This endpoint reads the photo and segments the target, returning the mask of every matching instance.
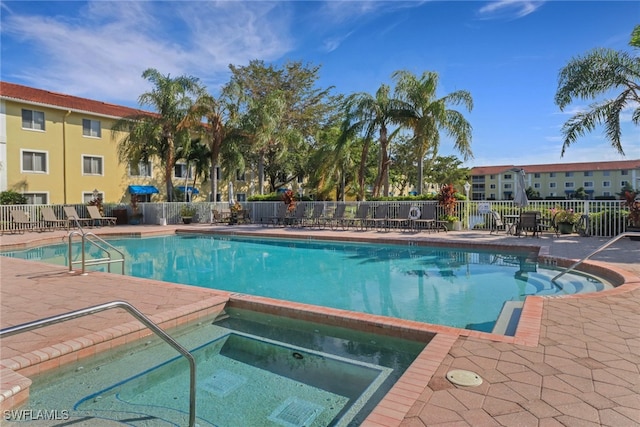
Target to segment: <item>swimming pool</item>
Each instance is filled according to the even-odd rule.
[[[197,424],[201,426],[356,426],[360,424],[421,352],[427,343],[367,333],[237,309],[230,309],[213,321],[209,319],[171,331],[171,335],[191,351],[197,361]],[[40,411],[44,408],[56,408],[72,422],[78,420],[90,421],[95,425],[107,421],[118,421],[126,425],[151,426],[185,426],[188,413],[188,369],[185,359],[176,357],[173,350],[153,337],[144,342],[131,345],[65,367],[55,372],[34,378],[27,410]]]
[[[541,264],[528,252],[475,251],[437,247],[338,242],[229,236],[179,234],[159,237],[112,239],[108,241],[126,254],[126,274],[134,276],[204,287],[417,321],[491,332],[505,304],[522,302],[529,295],[560,295],[599,291],[610,286],[596,277],[576,273],[564,275],[556,285],[550,281],[559,271]],[[10,252],[3,255],[68,265],[67,244],[61,244],[27,250]],[[76,245],[74,259],[79,258],[79,245]]]

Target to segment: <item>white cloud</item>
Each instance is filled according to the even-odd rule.
[[[513,0],[501,0],[491,2],[479,9],[478,12],[479,16],[483,19],[498,19],[502,18],[511,19],[517,19],[528,15],[536,11],[545,1]]]
[[[216,85],[228,80],[228,64],[245,64],[254,59],[274,60],[285,54],[293,45],[288,35],[290,16],[286,10],[286,3],[246,2],[112,2],[90,2],[72,18],[59,19],[34,15],[13,15],[3,17],[3,31],[21,42],[38,48],[38,57],[24,65],[18,77],[33,86],[91,98],[136,105],[136,97],[148,89],[148,83],[140,77],[146,68],[155,68],[163,74],[180,75],[191,75],[202,78],[204,83]],[[71,1],[68,7],[77,7]]]

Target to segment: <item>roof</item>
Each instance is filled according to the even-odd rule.
[[[21,101],[56,108],[86,112],[112,117],[118,118],[141,114],[154,114],[147,111],[132,108],[74,96],[44,90],[7,82],[0,81],[0,98]]]
[[[564,172],[599,171],[610,170],[623,170],[640,169],[640,158],[634,160],[612,161],[592,162],[570,163],[543,164],[539,165],[515,165],[487,166],[475,167],[471,169],[471,176],[490,175],[495,175],[510,171],[512,169],[524,169],[526,174],[535,173]]]

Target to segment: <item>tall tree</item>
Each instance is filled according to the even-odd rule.
[[[189,130],[192,135],[196,134],[201,135],[204,143],[208,148],[208,152],[210,157],[207,163],[210,169],[209,174],[211,185],[211,193],[208,201],[215,201],[218,190],[217,169],[220,162],[220,155],[224,147],[224,143],[238,134],[237,123],[238,117],[237,104],[232,104],[225,91],[217,98],[207,93],[201,93],[181,125]],[[202,123],[204,118],[206,122]]]
[[[420,78],[408,71],[403,70],[394,72],[392,76],[396,82],[396,97],[405,103],[402,110],[399,114],[402,125],[413,131],[413,141],[418,162],[418,179],[417,186],[418,194],[422,194],[423,188],[424,158],[429,151],[436,156],[440,143],[440,132],[443,131],[454,140],[454,149],[461,153],[465,161],[473,157],[471,148],[472,128],[470,124],[459,111],[449,108],[453,105],[461,105],[469,111],[473,109],[473,101],[469,91],[459,90],[439,98],[437,97],[438,75],[434,72],[424,72]]]
[[[640,122],[640,58],[627,52],[600,48],[593,50],[585,55],[574,58],[560,71],[558,88],[555,97],[555,102],[562,111],[576,98],[583,99],[594,99],[614,91],[620,91],[615,98],[597,101],[589,105],[589,110],[577,113],[563,125],[562,132],[564,138],[561,156],[565,155],[566,149],[585,133],[593,131],[598,124],[604,125],[606,137],[617,152],[624,155],[621,139],[620,115],[627,108],[634,108],[631,121],[637,126]],[[640,49],[640,24],[633,29],[629,45]]]
[[[378,171],[373,188],[373,196],[378,196],[388,174],[389,162],[389,128],[396,120],[396,115],[399,106],[397,101],[389,97],[390,89],[388,85],[382,84],[374,96],[367,93],[356,93],[347,98],[345,102],[345,116],[342,128],[343,132],[340,141],[347,141],[360,133],[365,140],[361,157],[360,170],[358,175],[360,191],[359,199],[364,201],[365,195],[364,169],[366,166],[370,145],[377,134],[380,151],[380,158],[378,164]],[[386,187],[387,192],[384,196],[388,195],[388,186]]]
[[[233,77],[225,89],[238,100],[241,114],[250,115],[244,119],[245,131],[257,132],[253,135],[246,134],[248,140],[255,144],[253,152],[246,153],[247,158],[253,154],[260,170],[257,172],[261,180],[266,172],[269,177],[272,189],[284,185],[303,169],[309,142],[328,119],[332,111],[332,98],[329,93],[330,89],[317,88],[319,67],[305,65],[299,62],[288,62],[281,67],[266,64],[262,61],[255,60],[243,67],[229,66]],[[284,172],[287,176],[285,180],[281,179]],[[262,193],[263,184],[259,188]]]
[[[139,104],[143,107],[147,106],[152,108],[152,113],[143,112],[124,118],[116,122],[112,130],[114,137],[124,130],[124,135],[118,142],[118,153],[119,161],[123,163],[130,162],[137,163],[141,160],[147,161],[152,157],[156,157],[163,167],[166,189],[167,201],[173,201],[173,190],[172,175],[176,160],[176,146],[190,143],[189,129],[179,127],[193,104],[194,100],[203,90],[197,78],[189,76],[181,76],[173,78],[169,75],[164,76],[154,68],[143,71],[142,77],[146,79],[153,84],[152,90],[139,96]]]

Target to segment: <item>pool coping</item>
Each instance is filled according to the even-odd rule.
[[[329,309],[237,293],[229,294],[226,304],[237,307],[251,307],[286,312],[288,317],[293,313],[299,313],[311,320],[323,319],[330,322],[340,321],[342,327],[346,319],[350,326],[372,328],[372,332],[384,331],[393,334],[433,334],[430,342],[391,390],[368,417],[363,425],[377,426],[399,425],[425,388],[457,339],[462,336],[470,336],[494,341],[531,346],[537,345],[540,335],[544,301],[549,298],[595,298],[607,295],[629,292],[640,287],[637,276],[606,263],[591,260],[583,264],[585,269],[623,282],[613,289],[581,295],[527,297],[515,336],[511,337],[438,325],[407,321],[334,309]],[[5,360],[0,362],[2,381],[2,408],[11,401],[15,407],[16,386],[30,380],[12,369],[25,363],[24,369],[33,366],[28,356],[5,367]],[[460,246],[450,240],[441,244],[430,241],[423,244],[439,246],[514,250],[518,246],[483,243],[476,245],[469,241]],[[407,244],[407,239],[394,239],[357,237],[341,239],[329,236],[323,239],[314,235],[313,239],[403,244]],[[52,242],[59,242],[59,238],[49,238],[9,246],[3,245],[3,250],[22,249]],[[556,262],[563,267],[572,264],[573,260],[548,256],[544,246],[539,246],[538,251],[539,259]],[[144,232],[107,233],[111,236],[125,236],[136,237],[173,234],[164,230],[148,233]],[[103,350],[117,344],[112,333],[98,334],[104,341],[95,344],[107,344]],[[54,348],[53,354],[44,353],[46,358],[35,364],[45,363],[37,371],[46,370],[47,358],[61,351]],[[222,232],[213,229],[212,234],[251,235],[250,233]],[[202,233],[201,230],[176,230],[177,233]],[[296,238],[290,234],[273,235],[269,237]],[[533,246],[525,245],[521,249],[531,251]],[[81,351],[84,347],[77,349],[68,345],[73,351]],[[256,236],[265,237],[262,233],[255,233]],[[196,306],[208,304],[203,301]],[[54,362],[48,369],[56,367]]]

